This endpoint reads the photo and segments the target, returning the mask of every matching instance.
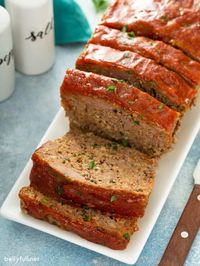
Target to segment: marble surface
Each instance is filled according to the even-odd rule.
[[[16,74],[16,89],[11,98],[0,104],[0,205],[1,205],[12,187],[27,161],[31,155],[59,108],[59,87],[62,81],[66,67],[73,67],[75,60],[82,50],[84,45],[79,45],[70,45],[56,48],[56,61],[54,67],[47,73],[35,77]],[[35,265],[42,266],[46,265],[87,266],[121,266],[126,264],[121,263],[54,237],[22,225],[4,219],[0,217],[0,265]],[[192,173],[197,161],[200,156],[200,135],[199,133],[186,160],[165,205],[153,230],[138,261],[135,265],[140,266],[153,266],[158,264],[177,222],[186,203],[193,186]],[[200,233],[198,233],[185,264],[187,266],[195,266],[200,265]]]

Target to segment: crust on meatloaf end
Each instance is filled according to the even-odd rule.
[[[144,152],[153,157],[158,157],[170,148],[173,142],[179,120],[180,114],[166,106],[146,93],[126,83],[121,80],[117,80],[92,73],[83,72],[78,70],[68,69],[61,88],[61,103],[70,119],[70,126],[73,128],[80,128],[85,131],[91,131],[103,137],[119,141],[128,140],[129,144],[139,150]]]
[[[53,141],[49,141],[36,150],[32,156],[33,166],[30,176],[31,185],[43,193],[63,202],[70,200],[80,204],[86,204],[90,207],[117,214],[123,216],[143,216],[152,190],[155,174],[156,161],[136,150],[99,137],[91,133],[84,133],[78,130],[73,130],[61,138]]]
[[[137,53],[147,58],[153,59],[157,63],[162,65],[170,70],[174,71],[187,81],[190,84],[198,89],[200,82],[200,63],[192,59],[181,51],[168,44],[167,44],[162,41],[154,40],[146,37],[140,36],[135,36],[135,32],[122,32],[121,30],[113,29],[107,27],[103,25],[96,26],[96,29],[88,43],[98,44],[111,47],[115,49],[122,50],[129,50]]]
[[[104,214],[100,211],[91,209],[86,206],[81,207],[75,206],[71,204],[63,204],[43,194],[36,190],[32,187],[25,187],[20,190],[19,195],[21,202],[21,208],[25,213],[30,215],[35,218],[45,220],[52,224],[54,224],[65,230],[73,232],[82,237],[92,242],[107,246],[112,249],[119,250],[125,249],[129,242],[131,236],[137,229],[137,219],[133,218],[117,218],[108,213]]]
[[[199,0],[189,1],[177,1],[175,0],[171,1],[159,0],[161,1],[154,0],[150,1],[146,0],[141,1],[139,0],[116,0],[108,9],[102,19],[102,24],[103,24],[111,28],[116,28],[125,31],[130,32],[134,31],[136,35],[146,36],[154,39],[158,39],[170,44],[175,47],[177,47],[196,60],[200,61],[200,51],[199,47],[200,39],[199,29],[200,17],[200,4]]]
[[[92,72],[119,79],[122,79],[135,86],[145,91],[155,97],[162,102],[163,102],[171,108],[181,112],[186,111],[193,103],[197,93],[197,90],[192,87],[183,79],[177,74],[158,64],[156,64],[154,60],[146,58],[136,53],[129,51],[121,51],[109,47],[92,44],[89,44],[77,60],[76,65],[77,68],[84,71]]]

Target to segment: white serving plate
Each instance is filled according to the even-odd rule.
[[[0,210],[1,215],[6,218],[31,227],[50,234],[65,240],[99,253],[128,264],[135,264],[153,228],[171,189],[174,182],[196,136],[200,127],[200,95],[199,97],[196,106],[185,115],[178,135],[178,139],[172,150],[169,152],[160,160],[159,164],[154,188],[150,198],[150,200],[144,216],[139,223],[139,231],[134,234],[126,250],[122,251],[115,251],[103,246],[89,242],[74,234],[63,230],[46,222],[35,219],[21,212],[18,195],[20,188],[29,184],[29,175],[32,165],[30,159],[3,204]],[[69,130],[69,124],[68,120],[64,115],[63,109],[61,108],[54,119],[41,141],[39,145],[51,139],[54,139],[63,135]]]

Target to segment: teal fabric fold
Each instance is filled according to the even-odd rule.
[[[55,27],[55,35],[56,43],[58,44],[62,44],[74,42],[87,42],[91,35],[91,30],[87,20],[82,11],[79,5],[73,0],[54,0],[54,5]]]
[[[55,36],[56,44],[63,44],[77,42],[87,42],[88,40],[91,36],[91,29],[87,20],[82,10],[78,4],[73,0],[55,0],[53,1],[54,7],[54,12],[55,32]],[[0,0],[0,5],[4,6],[4,0]]]

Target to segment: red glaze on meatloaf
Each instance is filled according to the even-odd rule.
[[[39,191],[59,201],[64,202],[71,200],[76,203],[81,204],[85,204],[92,208],[95,208],[103,211],[117,214],[121,216],[130,216],[134,217],[143,216],[153,185],[155,173],[156,160],[152,159],[146,155],[132,148],[126,147],[99,137],[91,133],[84,133],[78,130],[73,130],[61,138],[53,141],[49,141],[36,150],[32,156],[33,166],[30,176],[31,185]]]
[[[96,29],[89,42],[89,43],[98,44],[111,47],[115,49],[122,50],[129,50],[137,53],[147,58],[153,59],[157,63],[162,65],[175,72],[180,75],[193,86],[198,87],[200,83],[200,63],[191,59],[191,58],[187,56],[181,51],[163,42],[150,39],[146,37],[142,37],[136,36],[134,32],[123,32],[116,29],[112,29],[102,25],[99,25]]]
[[[178,113],[144,92],[122,81],[95,74],[72,69],[68,69],[61,88],[61,101],[67,115],[70,119],[70,126],[80,128],[85,131],[92,131],[101,136],[120,141],[126,138],[130,145],[152,156],[159,156],[172,146],[173,141],[173,137],[179,121],[180,114]]]
[[[116,0],[108,9],[102,20],[102,24],[112,28],[116,28],[121,30],[125,25],[128,32],[129,31],[133,31],[138,35],[146,36],[161,40],[181,49],[195,59],[200,60],[200,51],[199,47],[200,39],[199,27],[200,19],[200,4],[199,0],[183,0],[179,1],[175,0],[168,1],[162,0],[159,1],[155,0]]]
[[[156,64],[154,60],[148,59],[136,53],[128,51],[121,51],[108,47],[93,44],[89,44],[83,53],[81,54],[76,63],[76,67],[81,70],[92,72],[124,80],[133,85],[142,89],[166,104],[173,109],[181,112],[188,109],[194,101],[197,91],[184,81],[180,76],[173,72],[158,64]]]
[[[63,204],[58,202],[34,189],[33,187],[25,187],[20,190],[19,195],[21,202],[21,208],[25,213],[30,215],[35,218],[45,220],[51,223],[56,225],[62,229],[73,232],[82,237],[92,242],[103,245],[115,250],[120,250],[125,249],[129,241],[131,236],[137,229],[137,218],[117,218],[108,213],[104,214],[100,211],[91,209],[86,206],[80,207],[73,205],[69,203]]]

